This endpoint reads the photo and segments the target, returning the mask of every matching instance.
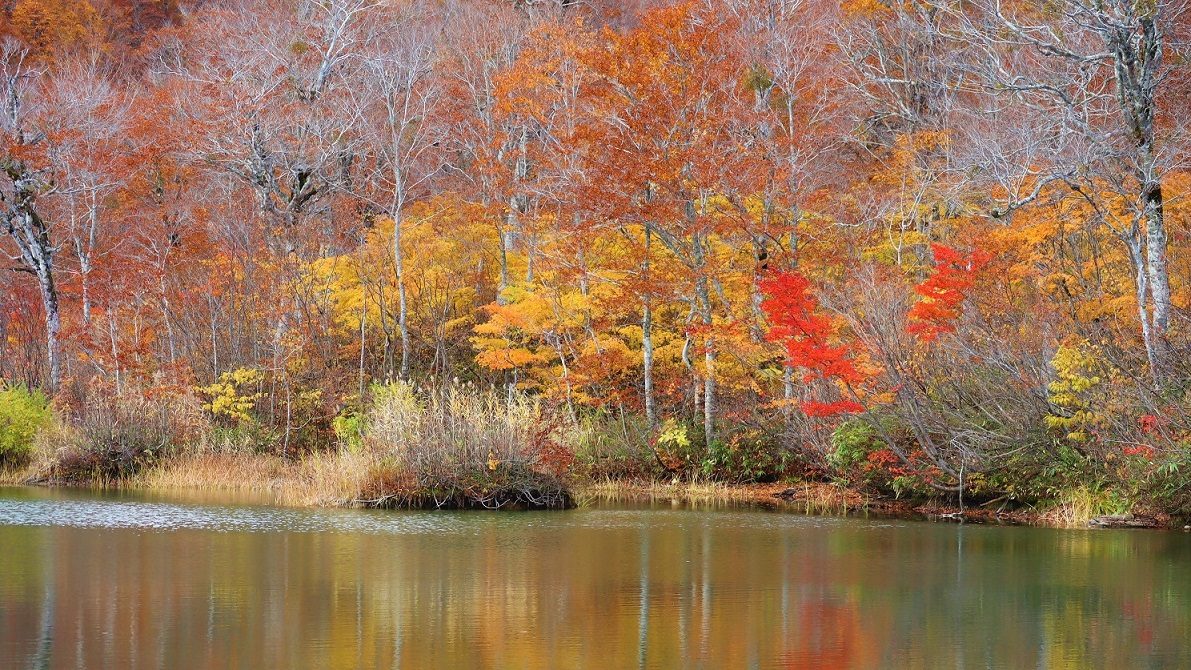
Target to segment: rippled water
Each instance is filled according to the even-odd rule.
[[[0,668],[777,668],[1158,668],[1191,667],[1191,534],[1172,532],[1066,531],[805,517],[757,510],[599,507],[559,513],[389,512],[306,510],[24,489],[0,490]]]

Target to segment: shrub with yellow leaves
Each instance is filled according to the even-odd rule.
[[[1110,372],[1095,346],[1082,339],[1062,344],[1057,350],[1051,361],[1055,374],[1055,380],[1048,385],[1048,399],[1052,406],[1052,411],[1045,419],[1049,428],[1065,433],[1066,439],[1076,442],[1087,442],[1095,428],[1103,423],[1104,417],[1100,411],[1105,404],[1104,385]]]
[[[231,371],[222,373],[216,382],[208,386],[199,387],[198,391],[209,399],[202,407],[216,417],[225,417],[236,422],[247,422],[252,420],[250,412],[254,409],[256,402],[264,395],[260,392],[252,392],[252,388],[258,388],[264,377],[259,370],[251,368],[238,368]]]

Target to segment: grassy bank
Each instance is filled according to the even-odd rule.
[[[253,396],[231,384],[206,404],[186,394],[95,394],[78,407],[51,407],[39,394],[10,390],[0,460],[0,484],[45,484],[161,490],[236,490],[262,492],[281,505],[451,509],[566,508],[585,500],[639,500],[761,505],[804,514],[858,514],[1075,527],[1093,525],[1166,526],[1177,514],[1183,481],[1137,458],[1117,463],[1112,480],[1080,466],[1035,477],[1027,466],[969,476],[963,497],[931,488],[932,472],[889,465],[888,450],[867,425],[847,422],[835,430],[825,458],[793,450],[757,431],[740,431],[713,445],[700,444],[697,430],[670,421],[654,432],[623,414],[599,420],[562,411],[525,396],[506,397],[457,383],[421,391],[403,383],[374,386],[357,406],[341,408],[327,426],[283,433],[251,413]]]
[[[242,399],[203,408],[175,397],[164,401],[138,397],[101,397],[81,408],[75,421],[52,420],[43,412],[26,448],[0,463],[0,482],[164,490],[185,488],[267,490],[282,504],[412,508],[566,508],[573,505],[568,472],[573,456],[561,443],[562,435],[539,404],[519,397],[506,402],[466,386],[450,385],[427,394],[416,394],[408,384],[394,384],[373,388],[366,410],[344,415],[334,426],[334,438],[321,448],[288,449],[289,439],[252,420]]]
[[[815,482],[729,483],[716,481],[646,480],[619,480],[606,479],[583,484],[578,490],[582,499],[593,500],[624,501],[671,501],[683,503],[723,503],[761,505],[811,515],[837,515],[867,511],[874,501],[864,493],[835,484]]]
[[[838,516],[844,515],[1070,528],[1125,526],[1130,527],[1181,527],[1182,522],[1161,511],[1148,508],[1126,513],[1104,505],[1085,491],[1035,507],[1008,507],[1001,504],[964,506],[940,499],[898,499],[873,494],[837,483],[798,481],[763,483],[731,483],[707,480],[605,479],[593,480],[573,479],[568,482],[567,503],[549,506],[560,507],[608,502],[639,503],[667,502],[684,505],[749,505],[798,514]],[[388,486],[383,494],[392,498],[378,502],[375,475],[379,465],[366,454],[339,452],[310,454],[293,460],[265,454],[190,454],[171,457],[120,480],[77,482],[72,485],[163,492],[189,490],[263,493],[274,504],[299,507],[503,508],[519,506],[507,501],[502,505],[449,498],[452,494],[419,492],[412,484]],[[0,470],[0,485],[58,484],[34,464],[25,467]]]

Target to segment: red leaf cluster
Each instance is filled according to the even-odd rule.
[[[974,285],[977,275],[992,259],[992,254],[978,249],[966,254],[938,243],[930,245],[936,266],[933,274],[914,289],[922,298],[910,310],[907,331],[925,342],[931,342],[941,334],[955,331],[954,321],[962,314],[962,304],[966,297],[966,293]]]
[[[768,333],[768,340],[783,344],[788,365],[808,371],[804,376],[806,383],[815,379],[836,380],[850,384],[862,382],[865,376],[858,370],[852,357],[852,347],[846,344],[833,344],[834,329],[830,318],[818,313],[818,301],[809,291],[810,281],[796,272],[779,272],[762,281],[761,288],[766,297],[761,306],[771,324]],[[808,401],[801,404],[802,411],[809,416],[823,417],[862,411],[863,407],[855,401],[842,399],[830,402]]]

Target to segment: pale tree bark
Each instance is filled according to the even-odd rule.
[[[366,42],[370,35],[362,34],[356,27],[366,16],[382,8],[385,3],[381,0],[319,0],[315,2],[304,0],[299,7],[299,14],[314,27],[320,39],[314,45],[318,52],[318,64],[310,78],[309,84],[303,92],[304,97],[315,98],[321,95],[335,69],[354,56],[360,43]]]
[[[349,188],[354,154],[350,97],[357,82],[353,78],[359,66],[359,53],[389,26],[388,4],[375,0],[300,0],[290,3],[268,3],[257,11],[205,12],[184,44],[183,58],[159,63],[159,75],[172,75],[179,84],[179,95],[215,96],[207,105],[192,105],[180,99],[177,106],[180,115],[194,115],[202,132],[189,143],[197,159],[225,172],[254,191],[260,210],[281,233],[269,236],[271,249],[282,257],[301,252],[304,261],[317,251],[308,233],[318,221],[329,227],[328,197],[335,191]]]
[[[16,188],[15,202],[10,202],[8,193],[0,194],[0,205],[4,208],[2,214],[7,234],[16,242],[22,269],[34,275],[38,283],[44,315],[44,329],[46,341],[48,376],[48,386],[52,393],[58,389],[61,381],[61,356],[59,339],[61,327],[59,299],[55,276],[55,248],[51,241],[49,227],[36,211],[35,204],[36,197],[28,190],[27,177],[21,176],[21,168],[6,167],[5,171]]]
[[[55,254],[57,249],[52,238],[51,226],[41,213],[39,199],[53,191],[45,170],[32,167],[21,155],[27,149],[47,141],[44,133],[29,127],[27,96],[38,74],[27,62],[28,52],[16,42],[6,41],[0,49],[0,83],[3,87],[3,107],[0,111],[0,128],[3,132],[0,165],[6,183],[0,186],[0,221],[4,231],[14,242],[18,252],[14,259],[20,264],[19,269],[33,275],[37,279],[44,315],[44,332],[46,340],[47,386],[52,393],[59,388],[61,380],[61,356],[59,339],[61,327],[59,296],[56,281]]]
[[[691,372],[693,379],[694,413],[701,414],[706,443],[709,447],[715,436],[716,398],[717,379],[715,374],[716,346],[714,334],[714,308],[711,298],[711,281],[707,255],[708,233],[698,230],[698,210],[695,202],[688,198],[682,203],[683,215],[690,236],[681,238],[662,226],[651,226],[651,230],[665,246],[683,262],[692,273],[694,289],[688,323],[697,317],[704,330],[704,368],[701,379],[690,357],[690,350],[694,343],[692,337],[688,333],[682,352],[683,363]]]
[[[757,116],[758,158],[770,166],[761,182],[764,204],[762,219],[754,235],[756,262],[753,298],[756,338],[763,333],[765,320],[759,283],[770,268],[797,269],[798,232],[802,201],[821,189],[834,187],[841,173],[848,169],[842,162],[842,145],[849,140],[839,129],[856,127],[837,92],[807,96],[806,91],[822,90],[821,79],[838,76],[840,65],[832,40],[822,39],[844,23],[841,7],[833,3],[817,3],[804,0],[729,0],[728,4],[744,17],[741,28],[759,75],[751,83],[754,93],[754,112]],[[860,35],[846,33],[843,40],[862,47],[859,52],[880,57],[859,60],[864,80],[870,82],[877,67],[908,69],[904,52],[923,54],[924,50],[914,45],[928,44],[928,40],[900,40],[897,51],[878,41],[879,33],[864,25]],[[796,385],[795,370],[785,362],[782,376],[783,416],[788,426],[792,424]],[[885,98],[906,96],[905,90],[883,88]],[[904,33],[914,23],[900,16],[896,30]],[[872,101],[877,92],[870,91],[862,97]],[[882,103],[881,109],[899,105]],[[902,6],[903,13],[913,8]]]
[[[442,92],[432,76],[436,46],[427,35],[431,32],[428,26],[414,25],[409,23],[377,40],[366,57],[361,90],[357,98],[361,128],[365,133],[365,153],[370,164],[366,199],[373,206],[387,213],[393,224],[392,256],[394,263],[398,308],[397,323],[400,341],[399,379],[409,380],[411,372],[411,348],[408,289],[406,279],[403,237],[407,221],[405,214],[407,204],[427,189],[430,180],[440,168],[436,150],[446,134],[436,115]]]
[[[453,1],[443,3],[444,20],[450,29],[444,32],[444,50],[453,65],[447,72],[465,94],[464,101],[474,114],[463,118],[452,128],[451,139],[466,162],[480,160],[506,166],[509,152],[518,142],[509,143],[509,137],[518,137],[521,129],[498,121],[495,111],[497,104],[497,76],[516,61],[529,24],[525,16],[501,11],[494,4]],[[468,176],[477,182],[481,203],[485,211],[491,212],[492,222],[497,234],[499,273],[495,299],[498,304],[506,304],[505,292],[510,284],[509,256],[514,247],[515,225],[512,219],[519,204],[503,185],[503,176],[493,169],[480,169]],[[451,168],[465,174],[470,171],[464,166],[456,165]]]
[[[110,206],[106,204],[117,191],[125,173],[120,162],[136,140],[129,137],[127,125],[133,95],[115,86],[105,66],[91,59],[81,58],[60,63],[42,93],[48,107],[44,120],[48,135],[56,138],[52,156],[59,206],[55,210],[56,218],[66,224],[61,235],[67,239],[76,259],[82,300],[83,327],[90,329],[95,298],[93,293],[92,275],[97,259],[104,251],[104,245],[119,236],[110,230],[114,222],[107,212]]]
[[[695,296],[702,325],[704,329],[703,421],[705,445],[710,448],[715,436],[716,394],[716,377],[715,373],[716,353],[716,345],[713,331],[714,321],[710,292],[706,254],[702,235],[695,235],[692,240],[693,255],[695,262]]]
[[[1149,2],[1129,2],[1118,0],[1096,5],[1099,31],[1112,55],[1119,108],[1137,149],[1134,164],[1135,177],[1140,188],[1139,207],[1145,219],[1145,267],[1149,298],[1151,336],[1148,345],[1154,380],[1159,384],[1169,376],[1171,363],[1168,337],[1171,307],[1171,291],[1167,255],[1167,240],[1162,183],[1163,170],[1156,155],[1154,119],[1157,109],[1156,94],[1162,75],[1162,57],[1163,37],[1158,22],[1162,4],[1156,0]]]
[[[644,279],[647,287],[643,305],[642,320],[642,342],[644,405],[647,423],[650,429],[657,427],[657,415],[655,406],[653,373],[654,361],[652,294],[650,271],[650,255],[652,243],[652,235],[650,225],[646,222],[645,229],[645,257],[643,263]]]
[[[400,380],[408,380],[410,376],[410,335],[408,321],[408,298],[405,284],[404,257],[402,242],[403,217],[398,208],[393,218],[394,229],[393,240],[393,249],[398,298],[398,322],[401,350],[400,357],[399,376]]]
[[[1164,28],[1181,21],[1186,12],[1184,0],[1076,0],[1058,5],[1055,12],[1042,15],[1011,10],[996,0],[984,0],[973,14],[956,14],[956,42],[973,53],[971,70],[981,78],[991,98],[1016,104],[1017,108],[999,105],[1001,113],[1026,111],[1033,120],[1015,133],[1036,138],[1032,150],[1018,149],[1015,155],[995,145],[1025,146],[1021,139],[985,140],[983,172],[994,175],[1009,195],[1009,202],[993,212],[998,217],[1043,198],[1047,184],[1062,183],[1085,200],[1102,222],[1125,244],[1134,275],[1141,330],[1153,384],[1161,387],[1173,372],[1169,340],[1172,306],[1163,180],[1186,137],[1174,136],[1183,126],[1174,123],[1161,138],[1155,123],[1161,86],[1169,79],[1170,67],[1163,62]],[[1131,203],[1123,212],[1119,202]]]

